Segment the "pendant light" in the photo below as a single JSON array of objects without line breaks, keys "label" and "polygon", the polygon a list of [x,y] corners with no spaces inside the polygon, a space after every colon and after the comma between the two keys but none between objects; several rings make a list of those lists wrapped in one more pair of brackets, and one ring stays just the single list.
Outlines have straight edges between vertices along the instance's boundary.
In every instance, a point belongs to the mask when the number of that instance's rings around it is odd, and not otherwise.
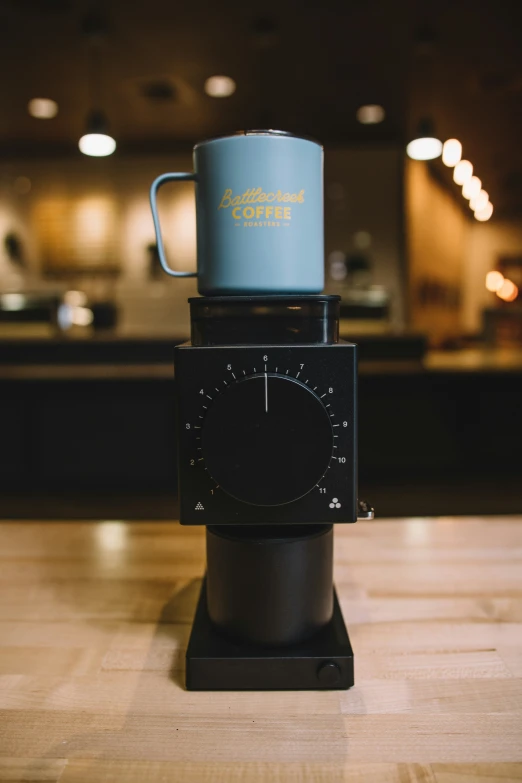
[{"label": "pendant light", "polygon": [[419,122],[416,133],[406,148],[407,155],[412,159],[422,161],[436,159],[441,155],[443,146],[442,142],[435,135],[432,120],[425,118]]},{"label": "pendant light", "polygon": [[462,155],[462,144],[456,139],[451,138],[444,142],[442,156],[442,162],[447,166],[453,168],[460,162]]},{"label": "pendant light", "polygon": [[482,183],[480,179],[476,176],[471,176],[464,184],[462,188],[462,193],[463,197],[469,200],[476,198],[480,194],[482,187]]},{"label": "pendant light", "polygon": [[104,113],[99,110],[93,110],[88,114],[86,125],[86,131],[79,141],[79,148],[82,153],[89,156],[102,157],[110,155],[116,150],[116,141],[108,132],[108,124]]},{"label": "pendant light", "polygon": [[479,211],[479,212],[485,208],[489,202],[489,196],[488,192],[483,189],[481,189],[478,195],[471,199],[469,204],[470,208],[474,211]]},{"label": "pendant light", "polygon": [[438,51],[438,36],[436,30],[429,24],[422,24],[413,31],[413,76],[411,88],[418,114],[416,116],[420,118],[415,133],[410,139],[406,147],[407,154],[412,160],[423,161],[432,160],[441,156],[443,145],[441,140],[436,136],[433,121],[431,117],[432,107],[437,104],[434,100],[435,70]]},{"label": "pendant light", "polygon": [[463,186],[466,182],[472,178],[473,174],[473,166],[470,161],[466,160],[460,160],[456,165],[454,169],[453,178],[454,182],[459,185]]},{"label": "pendant light", "polygon": [[84,133],[79,140],[78,146],[81,152],[87,156],[104,157],[112,154],[116,148],[116,141],[109,133],[109,124],[106,116],[99,106],[102,81],[100,70],[100,48],[106,38],[107,28],[104,18],[96,13],[86,15],[82,25],[82,30],[88,46],[88,75],[90,98],[92,108],[87,115]]}]

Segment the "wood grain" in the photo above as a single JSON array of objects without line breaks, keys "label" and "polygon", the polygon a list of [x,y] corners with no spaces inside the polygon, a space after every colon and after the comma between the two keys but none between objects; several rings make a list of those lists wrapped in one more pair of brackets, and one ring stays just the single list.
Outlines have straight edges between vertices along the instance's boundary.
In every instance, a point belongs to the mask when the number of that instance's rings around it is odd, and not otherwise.
[{"label": "wood grain", "polygon": [[4,523],[0,525],[0,781],[59,781],[63,783],[153,783],[172,780],[187,783],[379,781],[406,783],[457,783],[522,781],[522,518],[491,518],[386,520],[336,528],[336,584],[356,655],[356,687],[344,692],[223,693],[189,693],[183,687],[184,656],[204,565],[204,530],[170,523],[79,522],[69,523]]}]

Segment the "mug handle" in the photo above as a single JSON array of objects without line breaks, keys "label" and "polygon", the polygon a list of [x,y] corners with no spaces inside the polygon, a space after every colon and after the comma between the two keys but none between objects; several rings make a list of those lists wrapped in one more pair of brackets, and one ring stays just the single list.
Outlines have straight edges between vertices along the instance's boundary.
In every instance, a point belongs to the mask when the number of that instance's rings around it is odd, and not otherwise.
[{"label": "mug handle", "polygon": [[162,185],[170,181],[185,181],[189,180],[196,181],[198,176],[194,173],[182,172],[184,173],[166,173],[157,177],[151,185],[150,194],[150,200],[160,262],[163,269],[167,274],[176,277],[196,277],[198,272],[183,272],[172,269],[168,264],[164,248],[156,200],[157,196],[157,192]]}]

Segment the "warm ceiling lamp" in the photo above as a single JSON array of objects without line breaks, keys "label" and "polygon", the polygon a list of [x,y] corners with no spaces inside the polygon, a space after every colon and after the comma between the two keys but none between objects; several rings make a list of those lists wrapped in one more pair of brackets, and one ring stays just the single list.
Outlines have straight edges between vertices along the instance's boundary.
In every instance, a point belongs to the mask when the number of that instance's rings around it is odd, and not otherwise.
[{"label": "warm ceiling lamp", "polygon": [[102,93],[102,88],[105,82],[101,69],[101,44],[107,35],[108,26],[104,17],[98,11],[87,13],[82,23],[82,30],[86,39],[88,59],[88,79],[91,110],[87,116],[85,132],[79,140],[78,145],[81,152],[87,156],[104,157],[111,155],[116,150],[116,140],[108,133],[108,122],[104,112],[100,110]]},{"label": "warm ceiling lamp", "polygon": [[428,119],[422,119],[418,125],[416,134],[406,147],[406,151],[409,157],[413,159],[422,161],[435,159],[441,155],[443,143],[434,135],[433,123]]},{"label": "warm ceiling lamp", "polygon": [[106,118],[103,112],[94,110],[90,113],[87,119],[86,128],[86,133],[79,139],[79,148],[82,153],[89,156],[100,157],[105,157],[110,155],[116,150],[116,141],[108,132],[108,126]]},{"label": "warm ceiling lamp", "polygon": [[443,144],[442,157],[442,162],[449,167],[453,167],[457,165],[461,159],[462,153],[462,144],[456,139],[449,139]]},{"label": "warm ceiling lamp", "polygon": [[473,173],[473,166],[468,160],[462,160],[458,163],[457,163],[454,169],[453,179],[456,184],[460,185],[464,185],[465,182],[472,177]]},{"label": "warm ceiling lamp", "polygon": [[488,203],[489,199],[489,195],[486,191],[482,189],[477,196],[471,199],[469,204],[470,208],[474,211],[480,211],[485,208]]},{"label": "warm ceiling lamp", "polygon": [[356,119],[362,124],[377,124],[382,122],[385,118],[385,111],[382,106],[375,104],[369,104],[358,107],[356,114]]},{"label": "warm ceiling lamp", "polygon": [[502,286],[504,282],[504,277],[500,271],[493,270],[487,273],[485,281],[485,285],[488,291],[493,292],[493,293],[499,291]]},{"label": "warm ceiling lamp", "polygon": [[480,211],[475,211],[474,216],[477,220],[481,222],[485,222],[490,219],[493,213],[493,205],[489,201],[486,206]]},{"label": "warm ceiling lamp", "polygon": [[34,117],[40,119],[50,119],[55,117],[58,112],[58,105],[56,101],[46,98],[35,98],[30,100],[27,107],[29,114]]},{"label": "warm ceiling lamp", "polygon": [[206,79],[204,86],[205,91],[210,97],[222,98],[231,96],[236,91],[236,82],[230,77],[223,75],[215,75]]},{"label": "warm ceiling lamp", "polygon": [[517,297],[519,292],[518,288],[515,283],[508,279],[504,279],[502,285],[496,292],[497,296],[504,301],[509,302],[514,301]]},{"label": "warm ceiling lamp", "polygon": [[478,196],[480,192],[482,187],[482,182],[477,176],[473,176],[465,182],[462,189],[462,194],[464,198],[470,200]]}]

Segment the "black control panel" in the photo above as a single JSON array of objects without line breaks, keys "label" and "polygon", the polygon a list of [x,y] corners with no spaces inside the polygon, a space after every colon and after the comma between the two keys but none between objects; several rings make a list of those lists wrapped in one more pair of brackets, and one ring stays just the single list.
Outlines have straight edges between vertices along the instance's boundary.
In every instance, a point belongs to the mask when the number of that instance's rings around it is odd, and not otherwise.
[{"label": "black control panel", "polygon": [[355,522],[357,516],[356,345],[340,342],[335,344],[202,346],[182,345],[175,348],[178,416],[180,520],[182,524],[225,525],[230,524],[286,524]]}]

